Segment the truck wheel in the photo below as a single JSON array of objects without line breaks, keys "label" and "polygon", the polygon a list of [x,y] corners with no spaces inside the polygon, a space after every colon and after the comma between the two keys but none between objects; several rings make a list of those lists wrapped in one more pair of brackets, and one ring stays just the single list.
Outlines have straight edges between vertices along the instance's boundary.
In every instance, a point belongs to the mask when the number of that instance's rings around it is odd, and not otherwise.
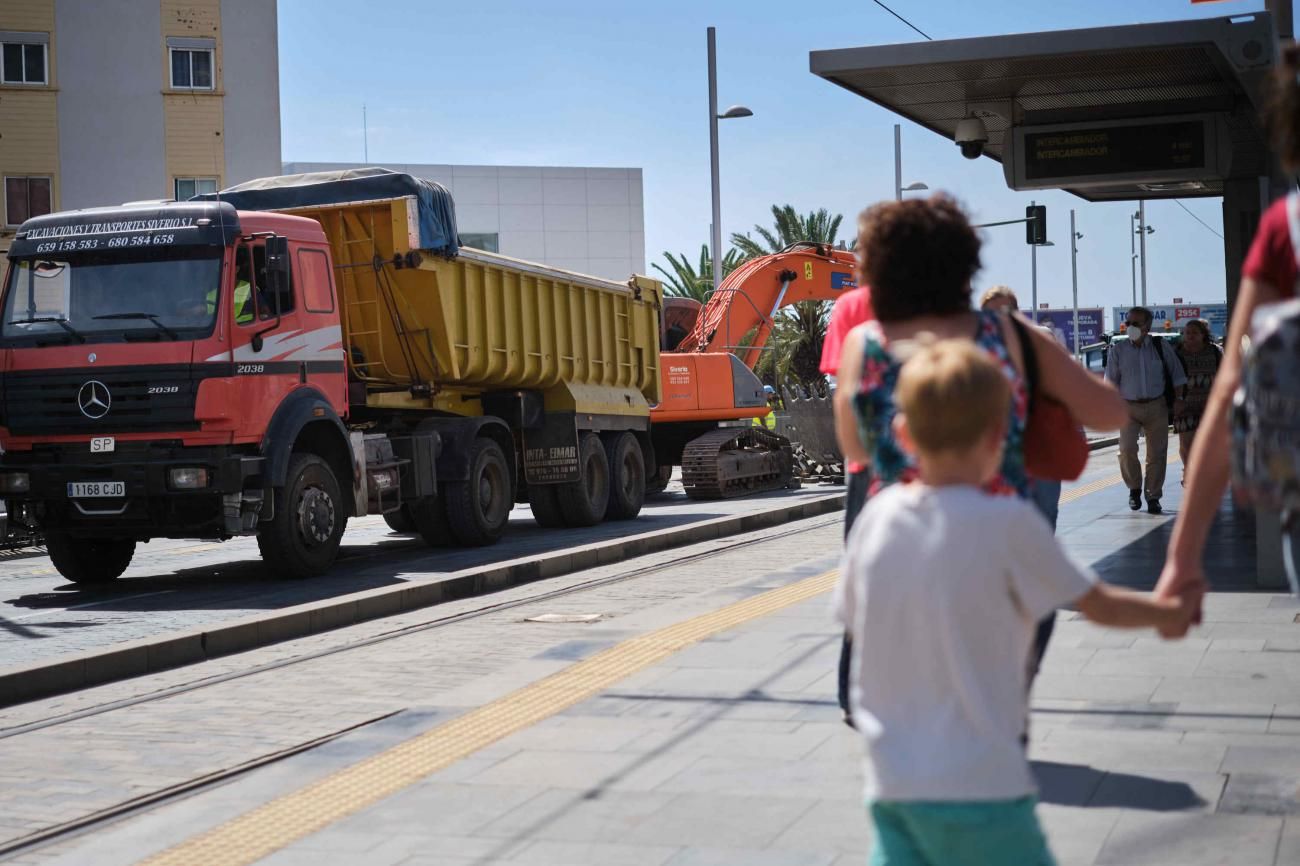
[{"label": "truck wheel", "polygon": [[403,505],[399,509],[385,513],[383,517],[387,525],[395,532],[403,534],[410,534],[416,531],[416,525],[411,514],[410,505]]},{"label": "truck wheel", "polygon": [[84,540],[62,535],[49,535],[46,540],[46,548],[53,564],[61,575],[74,583],[85,584],[105,583],[118,578],[130,564],[136,545],[135,540],[104,539]]},{"label": "truck wheel", "polygon": [[278,497],[274,518],[260,528],[257,535],[259,549],[265,562],[278,574],[294,578],[314,576],[324,573],[334,561],[347,523],[347,513],[336,478],[326,462],[315,454],[296,453],[291,456],[285,487]]},{"label": "truck wheel", "polygon": [[646,477],[644,459],[640,444],[631,432],[616,434],[608,444],[609,476],[610,493],[605,518],[609,520],[623,520],[635,518],[639,513],[644,502],[646,487]]},{"label": "truck wheel", "polygon": [[579,444],[579,461],[581,476],[578,482],[561,486],[558,492],[561,511],[568,526],[577,527],[591,526],[600,523],[604,518],[610,495],[609,465],[600,437],[594,433],[582,434]]},{"label": "truck wheel", "polygon": [[514,503],[514,497],[507,460],[501,446],[491,439],[477,437],[472,444],[469,457],[470,473],[467,481],[446,482],[443,489],[445,510],[453,536],[461,544],[467,546],[485,546],[496,542],[503,531]]},{"label": "truck wheel", "polygon": [[529,503],[535,520],[540,526],[548,528],[558,528],[566,525],[565,519],[560,507],[558,492],[563,485],[548,484],[546,485],[528,485],[528,492]]},{"label": "truck wheel", "polygon": [[436,496],[422,497],[401,510],[409,514],[414,531],[418,532],[426,543],[433,547],[442,547],[451,546],[455,541],[442,499]]},{"label": "truck wheel", "polygon": [[646,496],[662,493],[666,488],[670,482],[672,473],[672,465],[660,465],[654,475],[649,477],[646,483]]}]

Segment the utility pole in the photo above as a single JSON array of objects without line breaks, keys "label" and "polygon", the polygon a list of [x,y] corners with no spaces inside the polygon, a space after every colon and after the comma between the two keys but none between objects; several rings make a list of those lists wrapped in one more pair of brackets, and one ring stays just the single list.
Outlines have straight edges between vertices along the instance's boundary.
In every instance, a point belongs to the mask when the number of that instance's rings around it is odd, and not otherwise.
[{"label": "utility pole", "polygon": [[1131,306],[1137,306],[1137,280],[1136,223],[1139,215],[1136,212],[1130,216],[1130,255],[1132,294],[1132,299]]},{"label": "utility pole", "polygon": [[901,124],[894,124],[893,130],[894,134],[894,164],[896,201],[902,201],[902,178],[901,155]]},{"label": "utility pole", "polygon": [[1075,210],[1071,209],[1070,215],[1072,284],[1073,292],[1073,331],[1074,353],[1077,358],[1079,354],[1079,315],[1077,269],[1077,240],[1084,236],[1076,231],[1076,221]]},{"label": "utility pole", "polygon": [[[1031,318],[1035,325],[1038,321],[1038,294],[1037,277],[1036,256],[1037,244],[1031,244]],[[1031,201],[1031,206],[1036,205],[1036,201]]]},{"label": "utility pole", "polygon": [[367,107],[363,104],[363,162],[368,165],[369,161],[368,156],[368,134]]},{"label": "utility pole", "polygon": [[1141,280],[1141,301],[1144,308],[1147,303],[1147,277],[1146,244],[1147,227],[1145,223],[1145,200],[1139,200],[1138,225],[1140,252]]}]

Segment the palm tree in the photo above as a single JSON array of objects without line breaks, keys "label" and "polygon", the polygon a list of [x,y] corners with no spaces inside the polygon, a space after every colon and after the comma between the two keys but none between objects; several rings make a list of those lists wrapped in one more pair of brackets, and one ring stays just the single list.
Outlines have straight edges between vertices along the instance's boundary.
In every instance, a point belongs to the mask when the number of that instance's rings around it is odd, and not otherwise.
[{"label": "palm tree", "polygon": [[[790,378],[809,386],[826,381],[819,369],[822,349],[830,313],[830,303],[823,301],[804,301],[778,312],[763,360],[759,363],[760,375],[774,383]],[[753,226],[762,243],[747,234],[733,233],[731,239],[733,246],[744,255],[745,260],[778,252],[801,240],[834,245],[843,215],[831,215],[825,207],[801,217],[790,204],[782,206],[773,205],[771,210],[774,221],[773,231],[759,225]]]},{"label": "palm tree", "polygon": [[[712,288],[712,261],[707,244],[702,244],[697,265],[693,265],[684,254],[675,254],[665,251],[663,255],[669,266],[667,270],[657,262],[651,266],[666,278],[665,293],[670,296],[693,298],[703,303],[707,300],[707,294]],[[740,251],[734,248],[727,251],[721,261],[722,273],[724,278],[745,260]]]},{"label": "palm tree", "polygon": [[790,204],[782,206],[771,205],[775,232],[759,225],[753,226],[762,243],[755,240],[747,233],[732,233],[731,242],[743,255],[745,260],[781,251],[795,242],[805,241],[832,244],[836,242],[839,227],[842,221],[842,215],[832,215],[824,208],[811,212],[805,217],[797,213]]}]

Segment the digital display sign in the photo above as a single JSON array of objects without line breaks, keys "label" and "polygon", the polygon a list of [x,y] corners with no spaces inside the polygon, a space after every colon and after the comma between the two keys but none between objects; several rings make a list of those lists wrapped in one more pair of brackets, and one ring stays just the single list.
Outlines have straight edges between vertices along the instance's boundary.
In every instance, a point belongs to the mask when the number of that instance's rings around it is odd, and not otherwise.
[{"label": "digital display sign", "polygon": [[1026,131],[1023,138],[1023,177],[1029,181],[1066,178],[1084,178],[1141,173],[1170,173],[1203,170],[1207,167],[1207,123],[1200,119],[1113,125],[1053,131]]}]

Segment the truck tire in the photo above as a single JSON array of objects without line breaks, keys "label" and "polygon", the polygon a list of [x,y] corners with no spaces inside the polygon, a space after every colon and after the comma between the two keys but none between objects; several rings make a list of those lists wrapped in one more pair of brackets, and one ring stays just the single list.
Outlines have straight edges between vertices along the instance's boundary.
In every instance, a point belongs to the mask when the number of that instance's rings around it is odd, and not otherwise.
[{"label": "truck tire", "polygon": [[347,522],[347,512],[336,477],[326,461],[315,454],[295,453],[290,459],[284,488],[279,494],[274,518],[259,529],[257,536],[259,549],[266,564],[279,575],[296,578],[315,576],[327,571],[335,559]]},{"label": "truck tire", "polygon": [[514,495],[509,468],[504,451],[494,440],[479,436],[470,447],[469,462],[470,471],[468,480],[445,482],[442,499],[453,537],[463,546],[486,546],[496,542],[504,530],[514,503]]},{"label": "truck tire", "polygon": [[562,485],[549,484],[545,485],[529,485],[528,490],[529,503],[535,520],[540,526],[548,528],[558,528],[566,525],[565,519],[560,507],[558,495],[559,489]]},{"label": "truck tire", "polygon": [[560,507],[567,525],[573,527],[584,527],[596,525],[604,519],[610,496],[609,463],[600,438],[597,434],[588,432],[582,435],[579,444],[579,464],[582,474],[578,482],[561,485],[558,493]]},{"label": "truck tire", "polygon": [[395,532],[403,534],[410,534],[417,531],[410,509],[410,505],[403,505],[399,509],[385,513],[383,517],[387,525]]},{"label": "truck tire", "polygon": [[653,495],[661,493],[665,490],[670,482],[672,473],[672,465],[660,465],[655,474],[648,478],[646,484],[646,495]]},{"label": "truck tire", "polygon": [[427,496],[403,507],[402,511],[408,513],[412,521],[413,530],[419,533],[424,541],[431,547],[445,547],[453,545],[455,541],[445,509],[443,500],[436,496]]},{"label": "truck tire", "polygon": [[51,534],[46,539],[46,548],[53,564],[61,575],[74,583],[83,584],[106,583],[119,577],[130,564],[136,545],[135,540],[105,539],[74,539],[66,535]]},{"label": "truck tire", "polygon": [[610,520],[625,520],[635,518],[642,508],[646,490],[646,478],[644,458],[639,442],[631,432],[625,432],[620,434],[614,434],[605,444],[608,450],[610,494],[605,519]]}]

